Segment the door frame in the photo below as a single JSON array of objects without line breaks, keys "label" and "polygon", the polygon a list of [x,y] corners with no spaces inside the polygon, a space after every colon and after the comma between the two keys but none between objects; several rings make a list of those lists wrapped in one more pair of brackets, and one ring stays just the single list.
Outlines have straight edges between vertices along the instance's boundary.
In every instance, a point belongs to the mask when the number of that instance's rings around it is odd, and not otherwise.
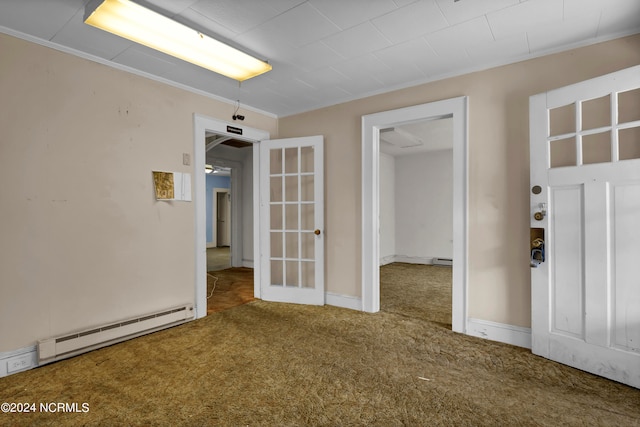
[{"label": "door frame", "polygon": [[375,313],[380,310],[379,252],[379,166],[380,150],[379,133],[381,129],[424,120],[453,117],[453,260],[452,315],[452,331],[467,333],[468,293],[468,96],[463,96],[424,104],[366,115],[362,117],[362,311]]},{"label": "door frame", "polygon": [[[194,296],[195,318],[205,317],[207,312],[206,249],[206,188],[205,167],[206,153],[205,148],[207,131],[222,135],[231,136],[238,139],[253,143],[253,194],[254,258],[254,289],[259,289],[259,263],[255,262],[257,255],[259,257],[259,227],[259,146],[260,141],[269,139],[270,135],[267,131],[220,120],[203,115],[194,113],[193,118],[194,122],[193,153],[194,188],[193,197],[195,221],[194,240],[195,266],[194,281],[195,292]],[[241,230],[241,217],[237,220],[232,217],[232,222]],[[229,132],[228,127],[234,128],[233,133]],[[243,134],[236,133],[239,128]],[[234,191],[232,187],[232,200],[234,197]],[[232,227],[232,239],[234,232],[234,227]],[[240,191],[237,184],[236,191]],[[232,180],[234,178],[232,167]]]}]

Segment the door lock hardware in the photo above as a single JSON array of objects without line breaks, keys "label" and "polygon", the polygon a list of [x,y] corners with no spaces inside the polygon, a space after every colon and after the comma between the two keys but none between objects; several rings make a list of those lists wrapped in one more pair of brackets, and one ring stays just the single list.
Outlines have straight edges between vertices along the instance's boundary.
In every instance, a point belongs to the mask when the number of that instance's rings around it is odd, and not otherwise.
[{"label": "door lock hardware", "polygon": [[531,267],[537,268],[541,263],[545,261],[545,257],[544,240],[540,238],[536,238],[531,244],[532,247],[531,252],[531,256],[530,263]]},{"label": "door lock hardware", "polygon": [[541,263],[545,262],[546,255],[545,250],[544,228],[532,228],[530,231],[530,266],[533,268],[538,268]]},{"label": "door lock hardware", "polygon": [[534,213],[534,219],[538,221],[539,221],[543,220],[546,215],[547,212],[546,207],[546,203],[539,203],[539,205],[540,211]]}]

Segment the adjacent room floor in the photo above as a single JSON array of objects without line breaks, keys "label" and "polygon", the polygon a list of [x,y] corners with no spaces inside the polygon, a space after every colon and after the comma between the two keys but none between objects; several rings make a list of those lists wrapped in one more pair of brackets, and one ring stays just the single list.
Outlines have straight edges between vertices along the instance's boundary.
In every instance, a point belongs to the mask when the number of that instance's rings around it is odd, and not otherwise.
[{"label": "adjacent room floor", "polygon": [[231,267],[230,252],[230,247],[207,248],[207,314],[218,312],[247,303],[254,300],[254,292],[253,269],[244,267]]},{"label": "adjacent room floor", "polygon": [[[382,311],[408,315],[439,323],[451,328],[452,269],[448,267],[400,263],[394,263],[380,267],[381,305]],[[207,249],[207,310],[208,314],[228,309],[254,300],[253,269],[242,267],[231,268],[229,247]]]}]

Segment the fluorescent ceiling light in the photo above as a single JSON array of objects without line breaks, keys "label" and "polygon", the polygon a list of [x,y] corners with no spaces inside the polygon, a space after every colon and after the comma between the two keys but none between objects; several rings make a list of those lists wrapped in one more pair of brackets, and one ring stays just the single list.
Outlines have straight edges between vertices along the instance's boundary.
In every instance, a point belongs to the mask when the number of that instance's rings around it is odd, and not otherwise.
[{"label": "fluorescent ceiling light", "polygon": [[192,29],[186,26],[128,0],[96,0],[89,3],[85,10],[85,23],[194,64],[239,81],[243,81],[272,70],[271,65]]}]

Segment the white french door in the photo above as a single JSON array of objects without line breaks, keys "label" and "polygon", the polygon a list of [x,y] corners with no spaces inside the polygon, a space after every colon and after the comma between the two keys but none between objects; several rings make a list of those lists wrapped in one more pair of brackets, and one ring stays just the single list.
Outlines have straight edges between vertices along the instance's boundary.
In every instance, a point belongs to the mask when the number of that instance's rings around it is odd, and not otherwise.
[{"label": "white french door", "polygon": [[532,267],[531,271],[532,301],[532,352],[541,356],[636,387],[640,388],[640,198],[640,65],[632,68],[530,97],[531,211]]},{"label": "white french door", "polygon": [[260,142],[260,252],[261,298],[265,300],[317,305],[324,305],[324,215],[323,136],[306,137],[265,141]]}]

